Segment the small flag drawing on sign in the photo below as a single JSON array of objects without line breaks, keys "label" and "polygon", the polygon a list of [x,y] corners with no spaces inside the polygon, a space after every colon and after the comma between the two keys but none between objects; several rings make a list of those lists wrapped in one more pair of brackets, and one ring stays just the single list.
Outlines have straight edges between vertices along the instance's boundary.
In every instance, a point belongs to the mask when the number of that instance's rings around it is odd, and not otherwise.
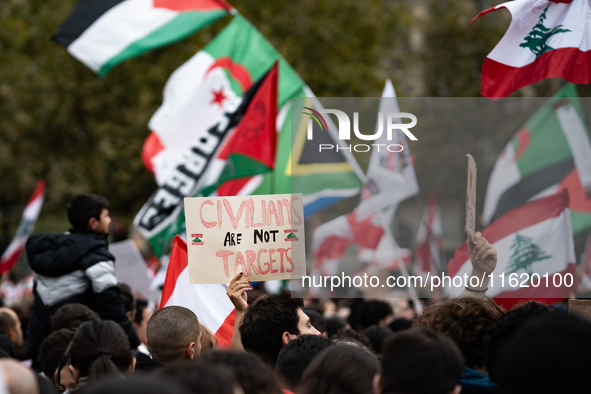
[{"label": "small flag drawing on sign", "polygon": [[203,234],[191,234],[192,241],[192,245],[203,245],[203,240],[202,242]]},{"label": "small flag drawing on sign", "polygon": [[288,233],[287,238],[285,238],[285,241],[298,241],[299,239],[295,233],[297,232],[297,229],[288,229],[283,231],[285,232],[283,233]]}]

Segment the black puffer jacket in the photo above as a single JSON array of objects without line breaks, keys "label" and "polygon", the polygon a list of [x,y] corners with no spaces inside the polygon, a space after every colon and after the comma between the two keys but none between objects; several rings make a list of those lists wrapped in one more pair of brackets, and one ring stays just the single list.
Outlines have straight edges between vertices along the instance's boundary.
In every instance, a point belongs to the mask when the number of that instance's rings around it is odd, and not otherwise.
[{"label": "black puffer jacket", "polygon": [[35,279],[34,290],[34,304],[27,332],[31,342],[30,356],[35,359],[42,341],[51,333],[51,315],[61,306],[68,303],[80,303],[86,305],[97,312],[101,319],[115,321],[125,330],[133,348],[137,347],[140,342],[126,314],[115,275],[114,257],[108,250],[107,235],[72,230],[67,234],[37,234],[29,238],[26,245],[27,258]]}]

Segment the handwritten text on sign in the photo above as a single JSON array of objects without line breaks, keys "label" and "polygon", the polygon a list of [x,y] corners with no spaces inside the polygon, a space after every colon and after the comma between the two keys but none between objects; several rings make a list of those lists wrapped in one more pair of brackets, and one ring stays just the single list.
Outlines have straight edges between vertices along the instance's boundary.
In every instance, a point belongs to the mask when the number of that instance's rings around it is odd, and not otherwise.
[{"label": "handwritten text on sign", "polygon": [[306,273],[302,194],[278,194],[251,196],[185,198],[185,207],[190,283],[195,284],[229,283],[234,276],[242,271],[249,280],[255,281],[299,278]]}]

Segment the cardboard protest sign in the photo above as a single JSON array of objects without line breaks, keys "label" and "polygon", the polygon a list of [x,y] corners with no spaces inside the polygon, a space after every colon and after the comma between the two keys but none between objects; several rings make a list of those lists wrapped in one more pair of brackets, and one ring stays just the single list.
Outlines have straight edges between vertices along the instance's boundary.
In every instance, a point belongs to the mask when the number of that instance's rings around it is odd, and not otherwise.
[{"label": "cardboard protest sign", "polygon": [[242,271],[250,281],[258,281],[299,278],[306,273],[303,198],[302,194],[278,194],[272,195],[184,198],[188,252],[189,280],[191,284],[204,284],[229,283],[234,276]]},{"label": "cardboard protest sign", "polygon": [[476,166],[475,162],[473,158],[470,154],[467,154],[467,179],[466,202],[466,207],[465,230],[469,236],[472,241],[474,238],[475,228],[476,206]]}]

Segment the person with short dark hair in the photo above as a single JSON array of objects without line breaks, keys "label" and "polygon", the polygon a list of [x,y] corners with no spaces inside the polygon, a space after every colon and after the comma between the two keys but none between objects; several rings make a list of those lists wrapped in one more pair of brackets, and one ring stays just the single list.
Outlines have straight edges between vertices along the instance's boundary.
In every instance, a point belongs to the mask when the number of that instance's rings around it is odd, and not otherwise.
[{"label": "person with short dark hair", "polygon": [[72,328],[62,328],[62,329],[55,331],[44,340],[40,348],[38,360],[41,365],[41,369],[43,373],[49,380],[52,384],[57,386],[55,383],[54,377],[55,373],[59,366],[60,362],[63,358],[70,343],[76,333],[76,329]]},{"label": "person with short dark hair", "polygon": [[236,394],[235,390],[240,388],[234,377],[232,372],[227,367],[194,363],[183,363],[181,362],[168,365],[158,371],[158,376],[177,383],[183,387],[188,393],[197,394]]},{"label": "person with short dark hair", "polygon": [[232,351],[219,349],[215,349],[201,355],[196,362],[199,365],[207,365],[227,367],[231,370],[236,380],[243,390],[245,394],[283,394],[281,389],[275,378],[273,373],[268,364],[264,362],[261,358],[254,354],[241,351]]},{"label": "person with short dark hair", "polygon": [[138,347],[138,351],[150,356],[149,350],[146,344],[147,342],[147,338],[146,333],[148,321],[149,321],[154,312],[148,305],[148,301],[139,298],[136,302],[136,308],[134,318],[132,324],[136,332],[141,343]]},{"label": "person with short dark hair", "polygon": [[416,327],[394,335],[388,339],[384,345],[381,362],[381,372],[374,381],[374,394],[396,394],[400,393],[411,394],[459,394],[461,390],[460,378],[464,370],[463,357],[457,346],[453,341],[444,335],[424,327]]},{"label": "person with short dark hair", "polygon": [[511,337],[523,326],[530,321],[549,314],[555,313],[553,308],[548,305],[535,301],[531,300],[516,305],[510,310],[491,325],[486,332],[484,339],[485,343],[485,363],[490,379],[495,382],[497,381],[496,372],[496,361],[498,354]]},{"label": "person with short dark hair", "polygon": [[303,312],[308,316],[313,327],[320,332],[323,336],[327,337],[326,334],[326,320],[322,314],[315,310],[310,308],[303,308]]},{"label": "person with short dark hair", "polygon": [[325,349],[332,345],[331,341],[323,336],[313,335],[300,335],[299,337],[291,341],[280,350],[277,360],[275,371],[284,382],[287,389],[293,392],[297,392],[303,373],[314,358]]},{"label": "person with short dark hair", "polygon": [[102,321],[98,318],[93,321],[84,323],[77,330],[67,350],[67,355],[70,360],[68,368],[72,374],[77,385],[77,389],[92,383],[99,379],[111,376],[119,376],[133,372],[135,365],[135,360],[125,332],[118,324],[112,321]]},{"label": "person with short dark hair", "polygon": [[242,344],[245,350],[253,352],[262,358],[274,368],[280,349],[301,334],[321,335],[311,324],[310,319],[302,310],[303,302],[301,298],[292,298],[291,293],[284,290],[279,293],[258,299],[253,305],[247,308],[239,328]]},{"label": "person with short dark hair", "polygon": [[494,300],[489,298],[455,298],[427,307],[418,319],[413,322],[413,326],[425,326],[450,337],[458,345],[465,359],[466,369],[461,381],[463,394],[478,393],[493,393],[496,389],[494,383],[486,376],[484,335],[489,327],[504,314],[505,310],[498,306]]},{"label": "person with short dark hair", "polygon": [[83,304],[96,311],[101,319],[115,321],[126,333],[132,347],[136,348],[139,344],[139,340],[126,314],[115,274],[115,258],[108,250],[108,230],[110,221],[107,198],[94,194],[79,194],[71,199],[66,206],[68,218],[73,227],[64,234],[37,234],[30,236],[26,244],[27,260],[34,276],[34,301],[27,333],[30,340],[29,355],[35,361],[41,343],[51,332],[51,315],[64,304],[71,303]]},{"label": "person with short dark hair", "polygon": [[591,351],[591,323],[575,315],[560,313],[553,313],[528,322],[517,331],[507,342],[500,351],[496,361],[496,376],[499,387],[498,394],[544,393],[574,393],[585,392],[588,386],[589,358]]},{"label": "person with short dark hair", "polygon": [[59,308],[51,317],[51,323],[52,331],[55,331],[66,328],[78,328],[82,323],[95,320],[98,316],[92,309],[85,305],[77,303],[69,303],[71,304],[66,304]]},{"label": "person with short dark hair", "polygon": [[377,355],[381,355],[382,351],[383,344],[388,337],[394,334],[392,330],[388,327],[373,325],[364,330],[363,333],[369,340],[371,345],[371,350]]},{"label": "person with short dark hair", "polygon": [[190,394],[190,392],[185,391],[177,382],[166,380],[156,377],[144,375],[140,377],[134,377],[127,379],[122,379],[117,377],[104,379],[90,386],[85,390],[84,394],[168,394]]},{"label": "person with short dark hair", "polygon": [[154,360],[164,364],[184,360],[191,360],[200,354],[201,346],[200,340],[202,335],[198,318],[191,310],[180,306],[168,306],[155,312],[150,319],[147,326],[147,345]]},{"label": "person with short dark hair", "polygon": [[14,357],[15,349],[21,347],[23,343],[23,334],[19,317],[14,310],[6,307],[0,307],[0,336],[4,336],[9,339],[13,347],[11,350],[8,341],[2,346],[2,350],[6,351],[8,354],[13,353],[10,357]]},{"label": "person with short dark hair", "polygon": [[340,330],[347,327],[347,322],[343,319],[339,317],[333,316],[333,317],[326,319],[326,338],[330,338],[334,335]]},{"label": "person with short dark hair", "polygon": [[383,326],[384,325],[388,325],[393,319],[393,311],[390,305],[384,301],[376,300],[371,300],[363,302],[357,306],[357,315],[358,327],[353,327],[359,331],[361,331],[373,325]]},{"label": "person with short dark hair", "polygon": [[130,321],[133,322],[134,320],[136,309],[136,303],[135,298],[133,295],[132,290],[130,286],[124,283],[119,283],[118,286],[120,290],[120,294],[123,302],[126,313]]},{"label": "person with short dark hair", "polygon": [[353,346],[331,346],[318,355],[309,365],[304,373],[297,394],[329,394],[336,393],[359,394],[372,394],[372,384],[374,377],[379,371],[379,364],[376,358],[368,352]]}]

